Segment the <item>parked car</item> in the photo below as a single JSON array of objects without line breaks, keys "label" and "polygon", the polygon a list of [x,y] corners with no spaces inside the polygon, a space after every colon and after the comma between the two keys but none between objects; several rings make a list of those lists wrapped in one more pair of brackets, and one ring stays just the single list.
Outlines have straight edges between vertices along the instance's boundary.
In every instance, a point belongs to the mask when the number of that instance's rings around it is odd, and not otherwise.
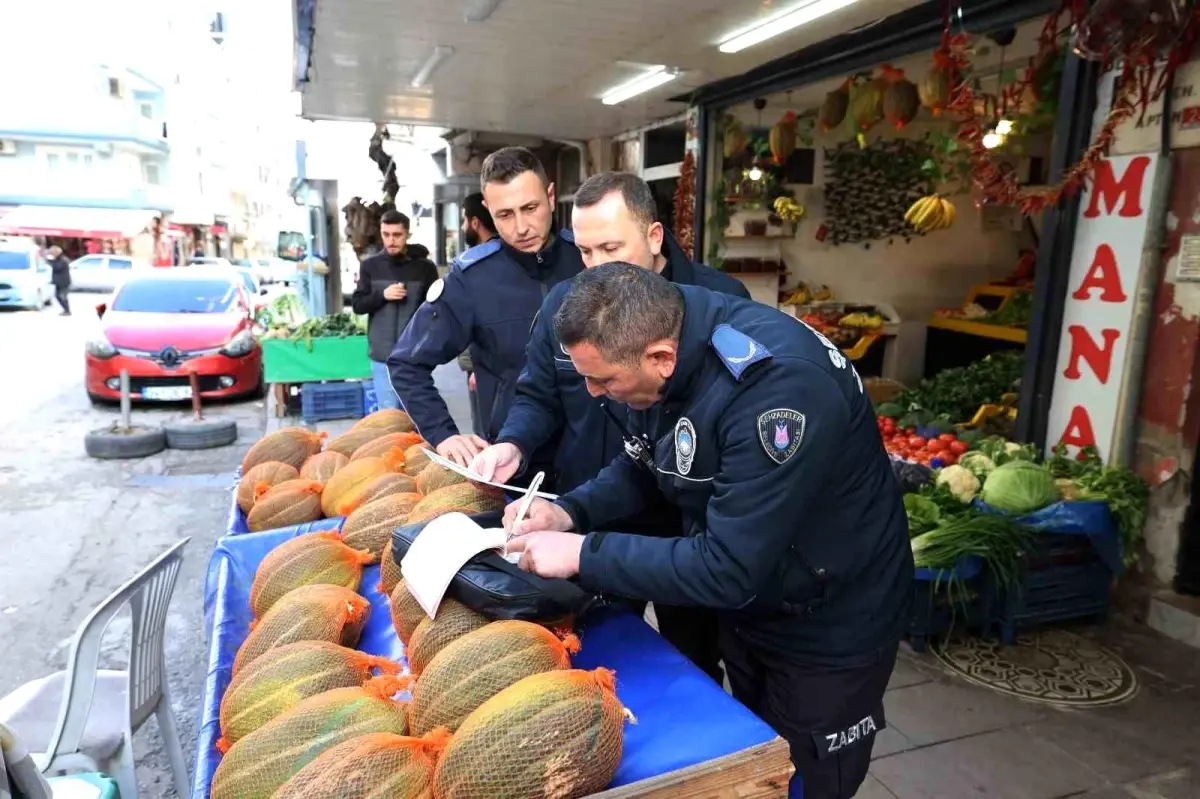
[{"label": "parked car", "polygon": [[262,266],[258,260],[245,258],[235,258],[230,260],[234,266],[240,269],[245,270],[251,273],[258,284],[264,285],[270,282],[269,276],[266,269]]},{"label": "parked car", "polygon": [[108,293],[115,290],[134,273],[140,274],[152,270],[152,266],[146,261],[128,256],[107,254],[89,254],[70,262],[71,289],[77,291],[100,292]]},{"label": "parked car", "polygon": [[221,257],[195,256],[189,262],[188,266],[208,266],[230,268],[234,268],[234,263],[227,258]]},{"label": "parked car", "polygon": [[202,399],[264,394],[261,349],[254,334],[253,305],[243,276],[235,271],[206,268],[162,270],[129,279],[116,292],[109,303],[97,306],[100,328],[85,346],[85,385],[92,401],[111,401],[120,399],[120,371],[128,369],[132,399],[149,401],[176,401],[190,399],[192,392],[188,375],[196,372]]},{"label": "parked car", "polygon": [[51,281],[51,269],[38,246],[28,239],[0,237],[0,307],[14,307],[38,310],[50,303],[54,295],[54,288]]}]

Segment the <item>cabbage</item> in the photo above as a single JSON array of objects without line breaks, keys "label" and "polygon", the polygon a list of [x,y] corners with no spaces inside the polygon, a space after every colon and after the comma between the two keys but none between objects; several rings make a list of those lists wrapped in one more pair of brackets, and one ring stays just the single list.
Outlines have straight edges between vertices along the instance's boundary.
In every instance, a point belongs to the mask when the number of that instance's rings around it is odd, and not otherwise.
[{"label": "cabbage", "polygon": [[1015,460],[996,467],[985,479],[980,497],[988,504],[1004,512],[1018,515],[1038,510],[1059,500],[1059,491],[1050,473],[1038,464],[1023,460]]}]

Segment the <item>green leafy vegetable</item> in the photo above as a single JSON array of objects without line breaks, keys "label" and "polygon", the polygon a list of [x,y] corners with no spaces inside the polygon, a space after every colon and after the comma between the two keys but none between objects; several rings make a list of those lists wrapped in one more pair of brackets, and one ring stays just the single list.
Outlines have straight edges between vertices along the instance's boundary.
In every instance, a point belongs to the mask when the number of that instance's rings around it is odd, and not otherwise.
[{"label": "green leafy vegetable", "polygon": [[1077,459],[1068,457],[1066,448],[1061,444],[1054,448],[1051,458],[1047,462],[1047,467],[1054,478],[1069,480],[1077,488],[1072,499],[1103,501],[1107,503],[1118,528],[1123,548],[1123,558],[1127,566],[1136,563],[1138,556],[1138,547],[1145,521],[1150,489],[1137,474],[1126,468],[1105,466],[1094,447],[1084,448]]},{"label": "green leafy vegetable", "polygon": [[937,526],[941,516],[938,505],[929,497],[918,494],[906,494],[903,498],[903,502],[909,522],[910,537],[930,530]]},{"label": "green leafy vegetable", "polygon": [[923,412],[932,420],[941,417],[953,422],[963,422],[972,418],[981,405],[998,402],[1004,394],[1013,391],[1024,370],[1024,354],[1014,350],[995,353],[987,358],[964,367],[943,370],[933,377],[923,380],[916,386],[901,392],[894,401],[909,413]]}]

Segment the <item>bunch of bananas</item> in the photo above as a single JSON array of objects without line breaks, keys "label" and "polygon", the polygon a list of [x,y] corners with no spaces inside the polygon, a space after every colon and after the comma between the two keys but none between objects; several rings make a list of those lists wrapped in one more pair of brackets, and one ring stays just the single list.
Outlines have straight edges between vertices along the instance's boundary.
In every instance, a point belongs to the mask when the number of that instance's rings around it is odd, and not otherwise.
[{"label": "bunch of bananas", "polygon": [[946,199],[938,195],[931,195],[922,198],[915,202],[908,210],[905,215],[905,221],[913,227],[918,233],[926,233],[950,227],[954,223],[956,216],[956,210],[953,204]]},{"label": "bunch of bananas", "polygon": [[805,214],[805,207],[791,198],[786,196],[780,196],[773,202],[773,208],[776,214],[785,221],[793,222],[797,222],[802,219]]}]

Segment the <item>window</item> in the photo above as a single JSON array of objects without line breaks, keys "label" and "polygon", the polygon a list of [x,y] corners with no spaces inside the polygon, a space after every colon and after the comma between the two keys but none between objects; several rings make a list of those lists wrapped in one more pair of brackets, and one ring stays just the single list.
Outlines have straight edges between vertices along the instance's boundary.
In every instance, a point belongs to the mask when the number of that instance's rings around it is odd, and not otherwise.
[{"label": "window", "polygon": [[108,263],[109,269],[121,269],[123,270],[132,269],[132,263],[131,259],[125,258],[118,258],[110,257]]},{"label": "window", "polygon": [[141,116],[147,119],[153,119],[154,115],[154,109],[152,103],[144,102],[140,104],[139,108]]},{"label": "window", "polygon": [[116,311],[159,313],[221,313],[229,311],[238,295],[238,285],[232,281],[218,279],[134,278],[125,282],[113,300],[111,310]]},{"label": "window", "polygon": [[119,98],[123,97],[123,88],[119,78],[111,77],[108,80],[108,92],[110,97],[115,98]]},{"label": "window", "polygon": [[70,264],[71,269],[90,269],[99,268],[103,263],[103,256],[90,255],[79,258]]},{"label": "window", "polygon": [[144,166],[144,178],[146,182],[151,185],[160,185],[161,181],[159,165],[154,163],[146,163]]},{"label": "window", "polygon": [[28,270],[30,267],[30,255],[25,252],[0,251],[0,270]]},{"label": "window", "polygon": [[38,148],[38,152],[45,160],[46,166],[48,171],[55,174],[72,175],[90,171],[94,161],[94,153],[91,149],[77,148],[63,148]]},{"label": "window", "polygon": [[60,157],[58,153],[50,152],[52,153],[46,153],[46,159],[48,170],[51,172],[58,172],[60,165]]}]

